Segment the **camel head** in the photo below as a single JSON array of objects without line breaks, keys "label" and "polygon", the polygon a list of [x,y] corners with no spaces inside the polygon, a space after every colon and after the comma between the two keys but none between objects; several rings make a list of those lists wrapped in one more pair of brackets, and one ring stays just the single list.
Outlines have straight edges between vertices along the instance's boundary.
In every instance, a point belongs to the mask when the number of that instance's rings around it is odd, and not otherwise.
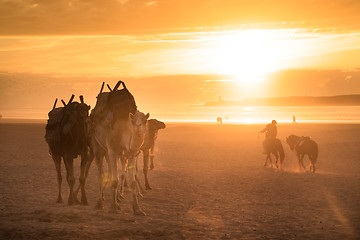
[{"label": "camel head", "polygon": [[166,127],[165,123],[156,119],[150,119],[146,122],[148,122],[149,130],[151,132],[158,131],[158,130],[166,128]]},{"label": "camel head", "polygon": [[129,113],[129,117],[132,123],[133,127],[135,133],[139,135],[145,135],[146,129],[146,124],[147,120],[149,117],[149,113],[145,114],[139,111],[138,110],[135,114]]}]

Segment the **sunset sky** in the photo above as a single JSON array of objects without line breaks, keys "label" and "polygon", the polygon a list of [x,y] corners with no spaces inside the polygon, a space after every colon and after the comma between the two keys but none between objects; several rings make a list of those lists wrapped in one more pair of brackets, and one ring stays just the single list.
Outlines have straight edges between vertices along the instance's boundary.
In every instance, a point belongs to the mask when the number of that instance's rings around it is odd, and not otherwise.
[{"label": "sunset sky", "polygon": [[120,79],[125,81],[136,100],[140,110],[152,113],[152,117],[175,118],[176,113],[189,111],[191,107],[217,100],[219,96],[226,100],[239,100],[250,97],[303,96],[319,96],[360,93],[360,0],[305,0],[301,1],[233,0],[62,0],[55,1],[39,0],[0,0],[0,114],[9,117],[33,117],[46,118],[55,98],[68,99],[72,93],[78,95],[83,94],[88,103],[94,106],[96,96],[103,80],[113,86]]}]

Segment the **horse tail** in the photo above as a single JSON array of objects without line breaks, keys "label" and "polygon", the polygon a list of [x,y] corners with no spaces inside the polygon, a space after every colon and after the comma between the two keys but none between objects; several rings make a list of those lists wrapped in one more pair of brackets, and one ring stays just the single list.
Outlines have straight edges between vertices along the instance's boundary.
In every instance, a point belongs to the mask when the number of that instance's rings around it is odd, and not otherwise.
[{"label": "horse tail", "polygon": [[282,164],[285,158],[285,155],[283,147],[281,142],[279,139],[278,144],[279,142],[278,147],[278,149],[280,157],[280,164]]},{"label": "horse tail", "polygon": [[314,141],[315,145],[314,152],[312,155],[313,155],[313,159],[314,165],[316,163],[318,156],[318,146]]}]

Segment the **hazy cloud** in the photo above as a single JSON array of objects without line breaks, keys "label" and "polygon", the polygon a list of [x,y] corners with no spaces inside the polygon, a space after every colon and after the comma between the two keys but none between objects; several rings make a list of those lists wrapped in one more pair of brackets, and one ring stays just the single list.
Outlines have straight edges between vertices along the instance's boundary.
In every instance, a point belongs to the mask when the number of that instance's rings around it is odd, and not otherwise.
[{"label": "hazy cloud", "polygon": [[57,1],[39,0],[0,0],[0,34],[4,35],[63,34],[122,34],[145,33],[149,31],[162,32],[197,28],[218,26],[253,27],[261,28],[268,27],[281,27],[323,29],[330,31],[344,31],[360,29],[360,1],[342,0],[296,1],[280,0],[276,1],[260,0],[249,1],[245,0],[214,0],[210,1],[176,0],[95,0],[91,1],[83,0],[61,0]]},{"label": "hazy cloud", "polygon": [[[294,96],[325,96],[345,94],[358,94],[360,90],[360,69],[355,71],[325,70],[327,71],[301,69],[303,70],[286,70],[277,72],[268,76],[268,81],[262,82],[253,89],[249,89],[234,81],[220,81],[226,80],[228,76],[220,75],[173,75],[146,77],[127,77],[121,78],[135,97],[139,109],[150,112],[154,118],[171,118],[180,113],[185,114],[192,110],[192,107],[213,101],[217,101],[220,95],[225,100],[239,100],[244,97],[271,97]],[[46,118],[56,98],[67,100],[75,93],[77,100],[79,95],[84,95],[86,102],[94,107],[97,95],[104,80],[113,87],[120,78],[98,78],[78,77],[74,78],[58,77],[42,74],[12,73],[0,73],[0,113],[5,117],[39,117]]]}]

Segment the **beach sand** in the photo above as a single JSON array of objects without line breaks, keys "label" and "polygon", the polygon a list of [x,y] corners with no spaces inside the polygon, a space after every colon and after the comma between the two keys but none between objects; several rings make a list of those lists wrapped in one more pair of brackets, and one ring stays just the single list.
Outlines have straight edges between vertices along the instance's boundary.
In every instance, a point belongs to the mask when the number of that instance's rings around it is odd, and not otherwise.
[{"label": "beach sand", "polygon": [[[0,131],[0,239],[7,239],[360,239],[360,124],[278,124],[278,137],[282,140],[286,156],[282,171],[263,166],[265,157],[262,153],[262,135],[257,134],[265,125],[168,124],[166,129],[160,130],[156,146],[155,169],[149,172],[149,179],[153,189],[146,192],[140,200],[141,206],[148,216],[133,216],[130,204],[131,196],[128,192],[120,204],[121,209],[116,213],[110,212],[110,189],[105,190],[105,209],[99,210],[95,209],[98,193],[97,169],[96,164],[92,164],[86,186],[89,206],[67,206],[68,188],[64,166],[62,164],[63,182],[63,204],[56,203],[58,189],[54,164],[48,153],[48,147],[44,139],[45,131],[45,124],[1,123]],[[311,136],[319,145],[319,155],[316,174],[299,172],[296,156],[285,143],[285,137],[291,134]],[[143,184],[142,159],[140,154],[139,159],[139,178]],[[79,175],[80,159],[75,160],[76,176]]]}]

